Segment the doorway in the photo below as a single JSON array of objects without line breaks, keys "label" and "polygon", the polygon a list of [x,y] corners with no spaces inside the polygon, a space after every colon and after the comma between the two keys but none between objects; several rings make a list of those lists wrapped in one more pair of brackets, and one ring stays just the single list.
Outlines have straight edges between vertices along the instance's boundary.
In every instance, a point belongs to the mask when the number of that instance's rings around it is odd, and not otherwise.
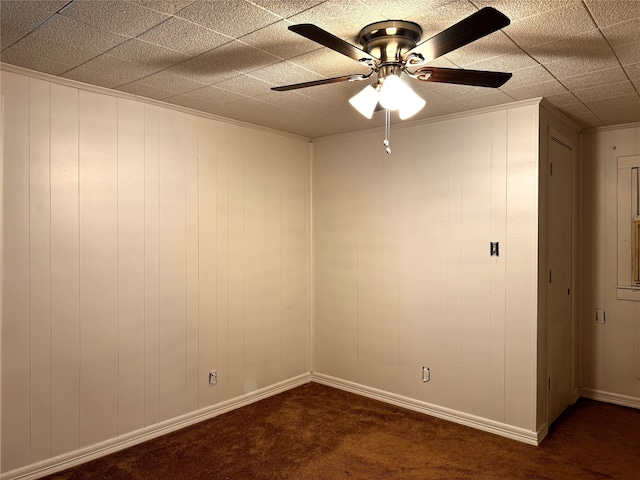
[{"label": "doorway", "polygon": [[573,149],[567,143],[550,136],[549,141],[548,238],[548,255],[549,277],[547,296],[547,348],[548,422],[550,426],[571,402],[572,367],[573,363],[572,342],[572,303],[571,299],[572,267],[572,165]]}]

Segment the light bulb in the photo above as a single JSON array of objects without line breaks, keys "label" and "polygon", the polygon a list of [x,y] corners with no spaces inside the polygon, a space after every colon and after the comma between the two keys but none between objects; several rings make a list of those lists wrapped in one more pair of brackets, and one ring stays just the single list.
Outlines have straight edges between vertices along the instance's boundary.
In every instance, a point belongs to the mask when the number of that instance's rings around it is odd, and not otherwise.
[{"label": "light bulb", "polygon": [[386,109],[391,110],[395,110],[399,108],[400,104],[400,97],[399,95],[402,89],[403,83],[397,75],[389,75],[384,78],[380,91],[379,98],[380,104]]},{"label": "light bulb", "polygon": [[378,102],[379,95],[376,89],[369,85],[350,99],[349,103],[364,116],[371,119],[376,106]]}]

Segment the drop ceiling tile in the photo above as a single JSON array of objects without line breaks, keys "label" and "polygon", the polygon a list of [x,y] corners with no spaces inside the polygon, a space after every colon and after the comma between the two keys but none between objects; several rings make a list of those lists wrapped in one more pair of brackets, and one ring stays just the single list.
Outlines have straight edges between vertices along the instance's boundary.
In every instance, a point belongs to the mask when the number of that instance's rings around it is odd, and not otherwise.
[{"label": "drop ceiling tile", "polygon": [[3,52],[11,51],[11,56],[28,55],[44,58],[55,63],[68,65],[72,68],[83,63],[97,55],[96,52],[77,47],[69,43],[61,43],[46,38],[29,35],[18,42],[17,42]]},{"label": "drop ceiling tile", "polygon": [[31,2],[5,2],[0,2],[0,48],[4,49],[44,22],[51,16],[51,12],[38,8]]},{"label": "drop ceiling tile", "polygon": [[436,21],[438,16],[435,12],[437,9],[448,4],[458,4],[464,7],[466,2],[460,2],[460,0],[406,0],[399,2],[396,0],[360,0],[379,14],[379,19],[403,19],[420,23],[418,20],[424,21],[425,19]]},{"label": "drop ceiling tile", "polygon": [[[561,111],[567,115],[581,115],[590,112],[588,108],[583,102],[578,101],[576,102],[569,103],[561,106]],[[548,99],[550,97],[545,97]]]},{"label": "drop ceiling tile", "polygon": [[619,66],[618,60],[613,52],[610,48],[597,51],[593,51],[589,57],[585,57],[559,60],[544,64],[550,73],[560,80],[568,77],[573,77],[581,74],[609,69]]},{"label": "drop ceiling tile", "polygon": [[18,66],[36,71],[53,75],[59,75],[64,72],[73,68],[75,65],[58,60],[38,56],[31,53],[23,48],[19,45],[14,45],[2,51],[0,58],[2,62]]},{"label": "drop ceiling tile", "polygon": [[269,91],[272,85],[260,79],[246,75],[240,75],[217,83],[216,82],[215,86],[231,92],[255,98]]},{"label": "drop ceiling tile", "polygon": [[[209,51],[193,59],[194,63],[211,72],[224,73],[230,73],[235,72],[246,73],[270,66],[281,61],[282,59],[238,41],[232,41],[214,49]],[[229,75],[222,79],[229,78],[238,74],[234,73],[233,75]]]},{"label": "drop ceiling tile", "polygon": [[256,48],[269,53],[283,59],[288,59],[311,51],[320,48],[318,44],[308,41],[299,35],[287,29],[292,24],[284,20],[280,21],[251,33],[240,38],[242,42]]},{"label": "drop ceiling tile", "polygon": [[124,59],[107,54],[101,54],[82,64],[80,68],[94,72],[98,74],[105,74],[119,79],[118,86],[147,76],[158,71],[159,68],[141,63],[132,63]]},{"label": "drop ceiling tile", "polygon": [[253,0],[253,3],[262,7],[272,13],[283,18],[287,18],[305,11],[321,3],[326,0]]},{"label": "drop ceiling tile", "polygon": [[121,77],[117,77],[109,74],[97,72],[93,70],[89,70],[81,67],[77,67],[61,75],[62,77],[92,85],[95,85],[112,89],[123,84]]},{"label": "drop ceiling tile", "polygon": [[175,93],[162,89],[142,84],[138,82],[133,82],[128,84],[117,87],[116,90],[148,98],[160,100],[174,96],[175,96]]},{"label": "drop ceiling tile", "polygon": [[615,83],[625,81],[627,77],[623,68],[618,65],[603,70],[580,74],[568,77],[562,78],[561,83],[571,90],[581,89],[604,84],[611,82]]},{"label": "drop ceiling tile", "polygon": [[621,109],[636,108],[640,110],[640,96],[636,93],[633,94],[620,96],[611,98],[601,99],[585,102],[588,108],[598,115],[601,112]]},{"label": "drop ceiling tile", "polygon": [[516,100],[524,100],[532,98],[543,97],[566,92],[567,90],[561,83],[556,80],[552,80],[538,84],[525,86],[511,89],[506,86],[502,88],[502,90]]},{"label": "drop ceiling tile", "polygon": [[615,24],[625,22],[631,19],[640,17],[640,2],[633,0],[584,0],[587,6],[599,27],[606,27]]},{"label": "drop ceiling tile", "polygon": [[501,91],[495,91],[495,90],[483,95],[461,100],[459,103],[469,109],[476,109],[508,103],[513,102],[513,99],[508,95]]},{"label": "drop ceiling tile", "polygon": [[281,18],[261,8],[243,0],[216,0],[218,1],[194,2],[180,11],[176,15],[182,18],[224,34],[236,38],[254,31],[265,26],[280,20]]},{"label": "drop ceiling tile", "polygon": [[598,29],[594,29],[577,35],[572,37],[565,37],[560,40],[530,47],[527,51],[531,56],[541,63],[546,64],[554,61],[561,60],[565,61],[591,57],[595,51],[607,52],[611,50],[608,44]]},{"label": "drop ceiling tile", "polygon": [[181,10],[195,1],[196,0],[129,0],[135,3],[141,5],[149,9],[157,12],[164,13],[172,15],[176,13]]},{"label": "drop ceiling tile", "polygon": [[203,84],[210,85],[231,78],[238,76],[241,72],[231,69],[223,68],[217,61],[218,56],[211,54],[215,51],[209,52],[176,64],[167,70],[174,73],[188,77]]},{"label": "drop ceiling tile", "polygon": [[513,21],[519,20],[527,17],[539,15],[543,13],[552,11],[561,8],[566,7],[571,4],[578,4],[581,0],[490,0],[475,0],[474,2],[480,7],[492,6],[503,13]]},{"label": "drop ceiling tile", "polygon": [[337,53],[327,48],[321,48],[311,52],[289,59],[290,62],[301,67],[314,72],[323,77],[330,77],[357,74],[367,74],[372,70],[367,67],[346,56]]},{"label": "drop ceiling tile", "polygon": [[607,83],[609,84],[591,87],[584,89],[573,90],[573,92],[577,98],[584,102],[589,102],[597,100],[628,95],[632,95],[636,93],[631,81],[625,80],[626,81],[615,83]]},{"label": "drop ceiling tile", "polygon": [[247,98],[245,96],[237,93],[231,92],[215,86],[207,86],[202,88],[188,92],[185,95],[208,103],[212,105],[221,105],[233,103]]},{"label": "drop ceiling tile", "polygon": [[602,31],[608,42],[614,47],[631,43],[637,43],[640,30],[640,17],[625,22],[616,24],[602,29]]},{"label": "drop ceiling tile", "polygon": [[54,13],[62,9],[65,5],[69,3],[69,0],[15,0],[7,1],[3,0],[2,3],[11,3],[24,4],[28,3],[30,6],[44,10],[50,13]]},{"label": "drop ceiling tile", "polygon": [[196,110],[210,112],[218,105],[212,102],[208,102],[198,98],[191,97],[182,93],[181,95],[174,96],[166,98],[162,101],[169,103]]},{"label": "drop ceiling tile", "polygon": [[[350,98],[360,91],[367,85],[367,81],[355,81],[353,82],[346,82],[323,85],[297,90],[296,92],[302,95],[336,106],[342,106],[347,105]],[[285,92],[274,92],[277,94],[287,93]]]},{"label": "drop ceiling tile", "polygon": [[569,92],[559,93],[560,94],[549,95],[545,97],[548,101],[558,108],[568,106],[579,105],[586,109],[586,107],[577,99],[573,93]]},{"label": "drop ceiling tile", "polygon": [[555,80],[555,78],[548,72],[544,66],[540,65],[536,65],[534,66],[513,71],[513,77],[504,85],[503,89],[511,89],[545,82]]},{"label": "drop ceiling tile", "polygon": [[[441,95],[454,101],[462,101],[462,100],[486,95],[494,89],[484,87],[450,84],[430,82],[434,89]],[[507,90],[503,87],[503,91]]]},{"label": "drop ceiling tile", "polygon": [[131,37],[138,35],[167,19],[168,15],[147,9],[137,4],[121,0],[98,1],[92,0],[77,0],[64,9],[62,15],[74,19],[87,25],[92,25],[102,31],[107,31]]},{"label": "drop ceiling tile", "polygon": [[108,51],[108,54],[125,60],[134,64],[138,64],[158,70],[165,69],[188,59],[188,56],[175,50],[171,50],[163,47],[136,39],[132,39]]},{"label": "drop ceiling tile", "polygon": [[420,112],[416,116],[411,118],[417,120],[427,118],[431,118],[463,112],[469,109],[460,103],[453,101],[448,101],[450,102],[432,105],[428,105]]},{"label": "drop ceiling tile", "polygon": [[70,18],[62,15],[56,14],[52,18],[39,28],[30,34],[28,38],[35,41],[51,41],[73,46],[77,46],[81,45],[83,50],[87,50],[96,53],[102,53],[126,41],[127,37],[101,30],[95,27]]},{"label": "drop ceiling tile", "polygon": [[[379,13],[370,7],[362,3],[355,1],[341,1],[337,2],[325,2],[303,12],[288,19],[292,24],[311,23],[348,42],[359,47],[357,40],[357,36],[360,30],[366,25],[377,21],[384,20],[384,18],[380,18]],[[315,45],[317,49],[318,44],[303,37],[303,41]]]},{"label": "drop ceiling tile", "polygon": [[187,21],[177,17],[172,17],[137,37],[141,40],[163,47],[178,51],[189,56],[194,56],[198,55],[222,45],[232,40],[230,37],[225,36],[206,28]]},{"label": "drop ceiling tile", "polygon": [[640,63],[635,63],[637,64],[626,65],[625,64],[624,69],[626,73],[631,80],[640,80]]},{"label": "drop ceiling tile", "polygon": [[172,92],[175,94],[181,94],[202,88],[206,85],[192,79],[179,75],[168,70],[163,70],[140,79],[136,82],[139,84]]},{"label": "drop ceiling tile", "polygon": [[618,108],[620,109],[597,112],[597,116],[607,125],[631,123],[640,122],[640,109],[637,105],[629,108]]},{"label": "drop ceiling tile", "polygon": [[251,76],[262,80],[276,86],[288,85],[317,80],[321,79],[321,76],[287,61],[283,61],[255,71],[251,72]]},{"label": "drop ceiling tile", "polygon": [[258,99],[280,107],[318,117],[325,118],[335,118],[336,105],[332,105],[310,97],[301,94],[295,91],[287,92],[269,92]]},{"label": "drop ceiling tile", "polygon": [[571,3],[560,8],[524,18],[513,22],[503,30],[508,35],[522,48],[527,50],[534,46],[557,41],[567,37],[572,37],[584,32],[590,31],[597,28],[585,6],[581,3]]},{"label": "drop ceiling tile", "polygon": [[463,20],[477,11],[471,2],[459,1],[446,2],[436,5],[433,9],[425,10],[420,9],[412,14],[410,20],[419,24],[423,30],[422,41],[426,40]]},{"label": "drop ceiling tile", "polygon": [[583,128],[593,128],[600,127],[605,125],[603,121],[599,118],[593,112],[589,111],[574,114],[565,112],[561,110],[566,116],[580,127]]},{"label": "drop ceiling tile", "polygon": [[621,64],[624,65],[632,64],[640,62],[640,42],[635,42],[637,43],[633,43],[614,47],[615,52]]},{"label": "drop ceiling tile", "polygon": [[510,53],[490,58],[463,66],[468,69],[502,71],[505,72],[512,72],[516,70],[537,66],[539,63],[521,49],[514,45],[514,50]]},{"label": "drop ceiling tile", "polygon": [[507,54],[517,52],[518,48],[504,33],[497,31],[472,43],[455,50],[445,56],[455,64],[462,67],[485,60]]}]

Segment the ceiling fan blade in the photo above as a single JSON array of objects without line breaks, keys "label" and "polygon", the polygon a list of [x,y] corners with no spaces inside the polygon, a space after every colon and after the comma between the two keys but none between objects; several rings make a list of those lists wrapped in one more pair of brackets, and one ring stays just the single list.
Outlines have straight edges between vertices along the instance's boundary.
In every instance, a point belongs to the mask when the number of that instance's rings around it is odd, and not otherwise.
[{"label": "ceiling fan blade", "polygon": [[341,39],[313,24],[298,24],[287,27],[292,31],[307,38],[348,57],[372,67],[376,65],[379,61],[377,58],[355,46]]},{"label": "ceiling fan blade", "polygon": [[488,71],[431,67],[423,67],[410,74],[412,77],[422,81],[455,84],[497,88],[501,86],[512,77],[512,73]]},{"label": "ceiling fan blade", "polygon": [[510,19],[497,10],[491,7],[485,7],[454,25],[418,45],[404,54],[402,59],[406,60],[412,54],[419,52],[424,59],[419,63],[429,62],[456,49],[461,47],[498,30],[510,24]]},{"label": "ceiling fan blade", "polygon": [[271,90],[278,91],[286,91],[310,87],[322,85],[347,81],[354,81],[363,80],[371,75],[347,75],[339,77],[336,77],[319,80],[288,85],[284,86],[272,87]]}]

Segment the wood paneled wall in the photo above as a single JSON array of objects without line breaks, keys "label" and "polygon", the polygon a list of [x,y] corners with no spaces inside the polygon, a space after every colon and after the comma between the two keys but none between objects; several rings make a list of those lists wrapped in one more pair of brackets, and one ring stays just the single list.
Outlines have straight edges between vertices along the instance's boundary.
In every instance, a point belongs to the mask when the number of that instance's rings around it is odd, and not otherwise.
[{"label": "wood paneled wall", "polygon": [[[591,390],[590,394],[597,398],[640,407],[640,302],[617,299],[618,262],[618,229],[617,224],[618,210],[618,157],[640,155],[640,126],[623,127],[584,134],[583,194],[582,199],[583,215],[582,250],[583,280],[580,318],[582,333],[582,387]],[[596,308],[603,309],[606,315],[606,323],[596,323]]]},{"label": "wood paneled wall", "polygon": [[[233,398],[309,371],[309,224],[309,146],[305,141],[200,117],[128,99],[66,86],[9,72],[2,72],[4,148],[3,219],[4,252],[2,356],[2,472],[8,471],[99,442]],[[218,385],[210,388],[207,383],[209,369],[218,370]]]},{"label": "wood paneled wall", "polygon": [[[391,141],[392,155],[385,155],[380,132],[316,142],[314,152],[315,371],[344,380],[536,432],[536,361],[538,256],[538,105],[534,104],[393,130]],[[431,382],[423,383],[420,376],[423,365],[431,368]],[[489,257],[491,241],[499,241],[500,257]]]}]

